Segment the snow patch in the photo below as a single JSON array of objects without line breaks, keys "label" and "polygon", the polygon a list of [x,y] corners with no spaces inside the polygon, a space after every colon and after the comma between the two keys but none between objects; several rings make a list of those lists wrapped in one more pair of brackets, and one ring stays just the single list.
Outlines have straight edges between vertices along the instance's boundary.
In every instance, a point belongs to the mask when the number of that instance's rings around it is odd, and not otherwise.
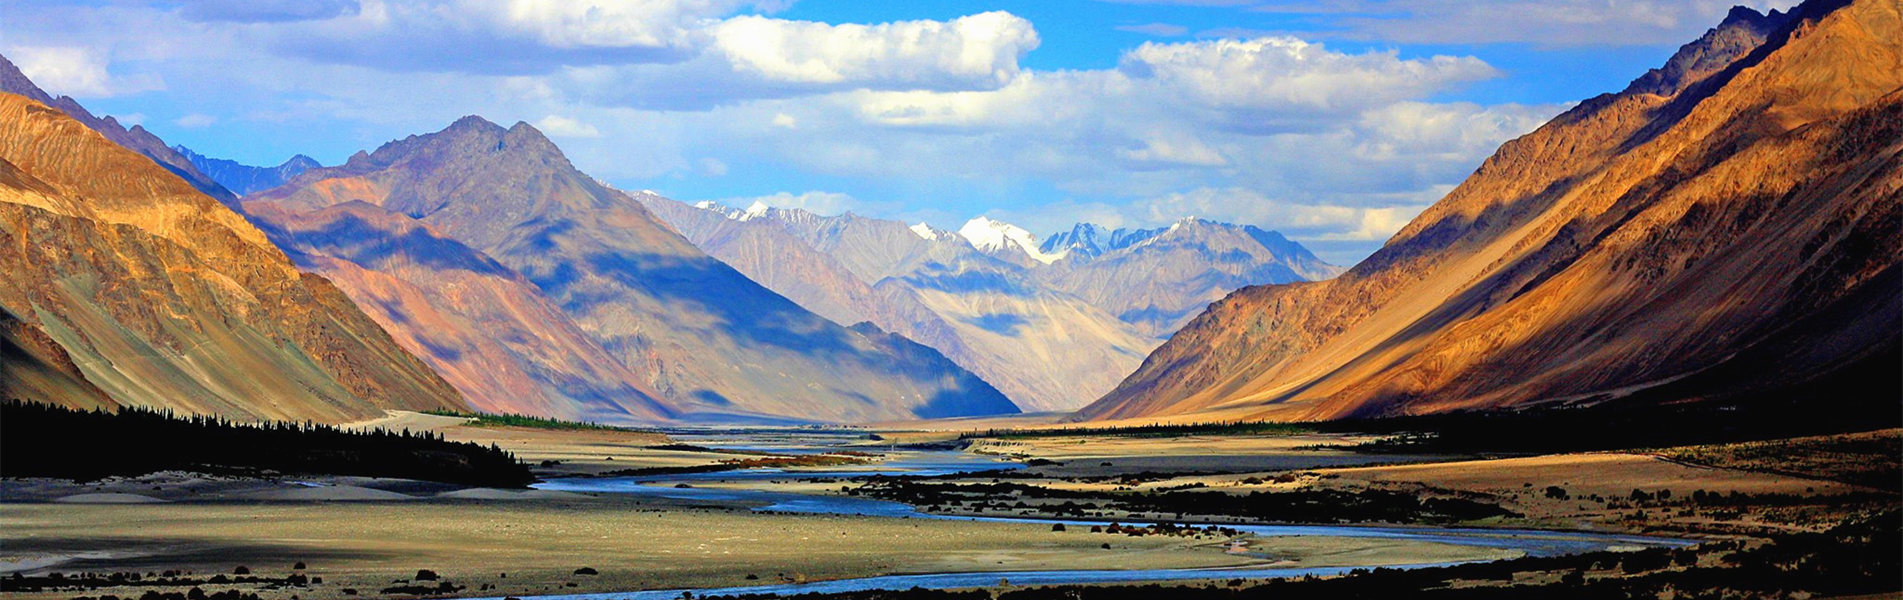
[{"label": "snow patch", "polygon": [[1049,253],[1040,250],[1035,237],[1028,231],[1016,226],[980,216],[966,223],[957,233],[968,241],[976,249],[989,253],[1018,251],[1043,264],[1050,264],[1064,257],[1068,250]]},{"label": "snow patch", "polygon": [[737,220],[747,221],[766,216],[772,208],[762,201],[756,201],[735,219]]}]

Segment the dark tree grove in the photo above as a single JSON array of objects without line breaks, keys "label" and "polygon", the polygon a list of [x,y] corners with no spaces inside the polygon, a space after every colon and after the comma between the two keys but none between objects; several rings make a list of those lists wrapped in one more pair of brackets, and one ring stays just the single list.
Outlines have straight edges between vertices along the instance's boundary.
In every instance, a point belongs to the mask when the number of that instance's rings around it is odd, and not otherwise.
[{"label": "dark tree grove", "polygon": [[238,423],[207,416],[183,416],[140,408],[123,408],[116,411],[81,411],[35,403],[8,401],[0,404],[0,472],[9,477],[45,477],[87,480],[173,470],[228,474],[289,474],[387,477],[495,487],[522,487],[535,481],[526,465],[498,447],[448,441],[431,432],[354,431],[313,423]]}]

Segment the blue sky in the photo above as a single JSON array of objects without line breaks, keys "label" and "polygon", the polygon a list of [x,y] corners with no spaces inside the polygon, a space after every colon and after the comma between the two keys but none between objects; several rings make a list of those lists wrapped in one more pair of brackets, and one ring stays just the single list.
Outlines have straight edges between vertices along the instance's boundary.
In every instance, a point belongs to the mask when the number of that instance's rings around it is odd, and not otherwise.
[{"label": "blue sky", "polygon": [[[439,129],[465,113],[536,124],[566,150],[577,167],[624,189],[653,189],[677,199],[770,204],[926,222],[950,229],[983,214],[1045,234],[1085,220],[1112,226],[1155,226],[1193,215],[1281,230],[1336,263],[1358,261],[1472,170],[1500,142],[1530,130],[1577,100],[1617,89],[1723,18],[1729,0],[916,0],[901,2],[834,0],[11,0],[0,8],[0,50],[48,89],[210,155],[269,165],[303,152],[329,165],[393,139]],[[1747,0],[1755,9],[1786,8],[1789,0]]]}]

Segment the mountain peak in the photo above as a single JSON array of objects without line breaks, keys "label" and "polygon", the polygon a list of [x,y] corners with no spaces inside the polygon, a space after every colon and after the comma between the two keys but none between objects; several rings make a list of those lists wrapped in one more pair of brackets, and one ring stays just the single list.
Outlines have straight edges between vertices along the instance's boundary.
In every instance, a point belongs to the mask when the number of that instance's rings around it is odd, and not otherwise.
[{"label": "mountain peak", "polygon": [[911,231],[923,239],[930,241],[936,241],[948,239],[956,239],[958,234],[948,231],[935,228],[922,221],[909,227]]},{"label": "mountain peak", "polygon": [[1724,20],[1697,39],[1680,47],[1663,66],[1651,70],[1635,80],[1626,88],[1625,93],[1675,94],[1695,82],[1730,65],[1733,61],[1759,47],[1767,37],[1790,20],[1792,13],[1783,13],[1773,10],[1766,14],[1744,6],[1734,6]]},{"label": "mountain peak", "polygon": [[445,128],[442,132],[463,131],[488,131],[501,132],[505,131],[501,126],[481,116],[472,114],[461,117]]},{"label": "mountain peak", "polygon": [[1040,250],[1035,237],[1029,231],[1011,224],[993,220],[985,216],[980,216],[967,222],[957,233],[968,241],[974,247],[984,252],[993,254],[1019,252],[1040,263],[1049,264],[1063,257],[1063,252],[1047,253]]},{"label": "mountain peak", "polygon": [[297,154],[287,160],[278,167],[280,169],[294,169],[300,171],[316,168],[320,168],[323,166],[315,159],[303,154]]}]

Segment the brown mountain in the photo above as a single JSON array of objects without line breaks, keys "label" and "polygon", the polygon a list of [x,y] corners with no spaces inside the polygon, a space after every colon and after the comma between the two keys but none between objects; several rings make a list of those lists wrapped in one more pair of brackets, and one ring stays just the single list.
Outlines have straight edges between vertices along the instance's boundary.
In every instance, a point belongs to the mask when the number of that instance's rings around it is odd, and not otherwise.
[{"label": "brown mountain", "polygon": [[143,406],[246,419],[305,419],[334,422],[381,415],[384,408],[427,409],[465,407],[456,391],[409,354],[322,277],[302,273],[245,219],[146,157],[118,145],[61,111],[20,95],[0,94],[0,266],[8,275],[0,284],[0,335],[5,341],[0,368],[0,395],[82,407]]},{"label": "brown mountain", "polygon": [[4,56],[0,56],[0,92],[19,95],[59,110],[119,145],[144,155],[175,175],[185,180],[201,192],[229,205],[234,205],[237,196],[200,170],[186,157],[167,145],[162,140],[139,125],[127,129],[112,116],[96,117],[72,98],[67,96],[53,97],[37,86]]},{"label": "brown mountain", "polygon": [[[1131,378],[1080,414],[1089,419],[1304,419],[1643,400],[1651,402],[1767,396],[1829,378],[1876,373],[1874,393],[1893,408],[1903,295],[1903,158],[1903,8],[1892,0],[1804,4],[1789,15],[1741,10],[1622,92],[1589,99],[1536,131],[1504,145],[1459,187],[1412,222],[1368,260],[1330,281],[1243,289],[1213,306],[1155,352]],[[1821,396],[1821,411],[1851,398]]]},{"label": "brown mountain", "polygon": [[270,203],[250,202],[247,213],[302,267],[330,279],[412,353],[421,358],[459,390],[479,411],[601,422],[660,421],[673,417],[674,410],[659,403],[658,395],[642,387],[641,378],[611,356],[526,278],[486,256],[412,219],[364,202],[352,201],[309,212],[294,212]]},{"label": "brown mountain", "polygon": [[[246,198],[248,213],[304,215],[357,201],[426,226],[426,231],[484,255],[521,276],[636,378],[633,387],[654,392],[683,419],[760,418],[842,422],[1005,413],[1018,410],[997,390],[928,348],[882,332],[839,326],[764,288],[700,250],[651,215],[636,200],[574,169],[556,146],[526,123],[507,128],[470,116],[437,133],[394,141],[371,153],[359,153],[342,166],[310,170],[284,186]],[[410,252],[404,263],[427,267],[443,259],[430,251]],[[376,260],[351,259],[354,263],[382,272]],[[461,309],[451,309],[472,322],[482,321]],[[423,332],[405,332],[398,337],[424,339]],[[412,273],[395,275],[419,283],[425,280]],[[386,319],[394,328],[422,327]],[[422,309],[416,305],[391,314]]]}]

